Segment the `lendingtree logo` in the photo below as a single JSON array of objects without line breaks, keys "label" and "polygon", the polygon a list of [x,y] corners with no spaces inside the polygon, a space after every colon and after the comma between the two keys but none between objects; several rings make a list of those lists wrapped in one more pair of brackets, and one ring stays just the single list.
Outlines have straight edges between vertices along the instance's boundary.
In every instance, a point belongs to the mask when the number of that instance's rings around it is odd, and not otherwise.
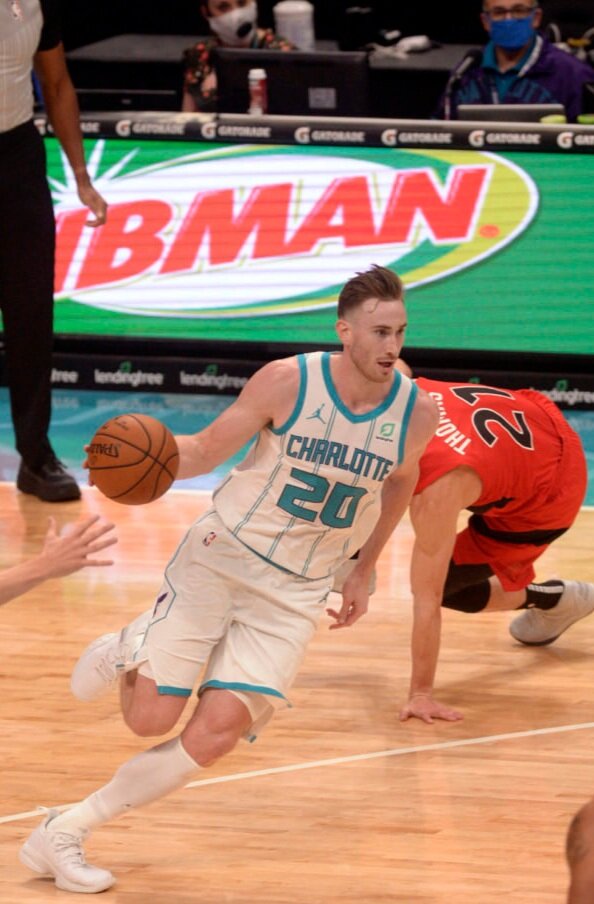
[{"label": "lendingtree logo", "polygon": [[164,374],[159,371],[148,371],[136,366],[130,361],[122,361],[116,369],[108,370],[97,367],[94,368],[94,384],[103,385],[130,386],[136,388],[143,386],[150,386],[161,387],[164,383]]},{"label": "lendingtree logo", "polygon": [[[109,221],[99,230],[85,229],[88,212],[80,207],[72,181],[52,175],[57,221],[56,295],[86,304],[134,314],[175,317],[231,317],[289,313],[334,305],[340,285],[356,271],[374,262],[395,268],[409,287],[440,279],[495,253],[522,232],[533,217],[537,206],[536,186],[520,168],[497,155],[473,151],[295,147],[290,149],[246,146],[223,147],[170,157],[171,145],[150,142],[152,162],[143,162],[150,152],[141,144],[121,156],[120,146],[99,141],[89,161],[97,185],[110,199]],[[103,171],[102,158],[116,161]]]}]

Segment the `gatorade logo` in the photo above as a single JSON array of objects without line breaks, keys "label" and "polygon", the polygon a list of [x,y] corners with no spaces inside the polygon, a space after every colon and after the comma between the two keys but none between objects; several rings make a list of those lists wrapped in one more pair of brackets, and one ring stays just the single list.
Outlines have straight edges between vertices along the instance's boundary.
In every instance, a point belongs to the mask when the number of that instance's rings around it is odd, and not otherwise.
[{"label": "gatorade logo", "polygon": [[200,130],[201,134],[205,139],[210,140],[216,138],[217,134],[217,126],[216,122],[207,122],[202,124]]},{"label": "gatorade logo", "polygon": [[120,120],[116,123],[115,128],[116,134],[121,137],[129,137],[131,133],[131,126],[132,124],[130,120]]},{"label": "gatorade logo", "polygon": [[[492,153],[426,149],[244,146],[203,146],[150,142],[141,144],[98,141],[88,157],[97,170],[91,173],[98,190],[111,200],[108,221],[100,230],[87,229],[88,210],[81,207],[73,185],[63,174],[51,173],[57,224],[56,297],[137,316],[208,317],[286,314],[334,306],[340,286],[357,271],[367,269],[371,262],[394,268],[410,288],[443,278],[495,253],[522,233],[536,212],[538,196],[532,180],[519,166]],[[300,127],[295,134],[300,143],[309,141],[310,127]],[[130,120],[121,120],[116,127],[122,135],[129,129]]]},{"label": "gatorade logo", "polygon": [[558,134],[557,137],[557,145],[562,149],[571,149],[573,145],[574,136],[572,132],[565,131]]},{"label": "gatorade logo", "polygon": [[311,140],[311,130],[308,126],[303,126],[296,129],[294,135],[295,140],[300,144],[309,144]]}]

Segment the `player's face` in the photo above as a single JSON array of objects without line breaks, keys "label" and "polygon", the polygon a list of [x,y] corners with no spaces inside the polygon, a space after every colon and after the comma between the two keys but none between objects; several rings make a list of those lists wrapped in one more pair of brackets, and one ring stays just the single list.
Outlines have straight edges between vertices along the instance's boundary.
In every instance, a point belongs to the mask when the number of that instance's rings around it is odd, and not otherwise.
[{"label": "player's face", "polygon": [[399,356],[403,345],[406,325],[406,314],[403,302],[399,300],[381,301],[374,298],[367,300],[349,313],[348,318],[338,322],[337,329],[346,353],[359,373],[372,382],[387,382],[392,380],[395,363]]}]

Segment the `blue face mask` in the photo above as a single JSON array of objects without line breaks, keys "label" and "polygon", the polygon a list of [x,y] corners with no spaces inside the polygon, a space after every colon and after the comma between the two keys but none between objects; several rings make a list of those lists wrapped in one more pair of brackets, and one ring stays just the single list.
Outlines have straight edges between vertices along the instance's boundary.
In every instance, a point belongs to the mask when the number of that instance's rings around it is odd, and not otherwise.
[{"label": "blue face mask", "polygon": [[508,18],[491,22],[490,33],[490,37],[495,45],[502,48],[512,50],[524,47],[528,42],[532,40],[535,34],[535,30],[532,25],[532,15],[524,18],[518,19]]}]

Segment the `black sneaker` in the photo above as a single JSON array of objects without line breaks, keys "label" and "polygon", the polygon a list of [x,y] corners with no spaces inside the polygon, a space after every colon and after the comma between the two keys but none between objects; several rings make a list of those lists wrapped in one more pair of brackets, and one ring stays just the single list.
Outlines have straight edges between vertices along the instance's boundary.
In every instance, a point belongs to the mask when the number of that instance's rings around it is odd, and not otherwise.
[{"label": "black sneaker", "polygon": [[38,468],[34,470],[30,468],[22,461],[17,475],[16,486],[21,492],[33,495],[44,501],[51,502],[59,502],[77,500],[81,498],[81,493],[78,483],[65,469],[61,462],[53,456]]}]

